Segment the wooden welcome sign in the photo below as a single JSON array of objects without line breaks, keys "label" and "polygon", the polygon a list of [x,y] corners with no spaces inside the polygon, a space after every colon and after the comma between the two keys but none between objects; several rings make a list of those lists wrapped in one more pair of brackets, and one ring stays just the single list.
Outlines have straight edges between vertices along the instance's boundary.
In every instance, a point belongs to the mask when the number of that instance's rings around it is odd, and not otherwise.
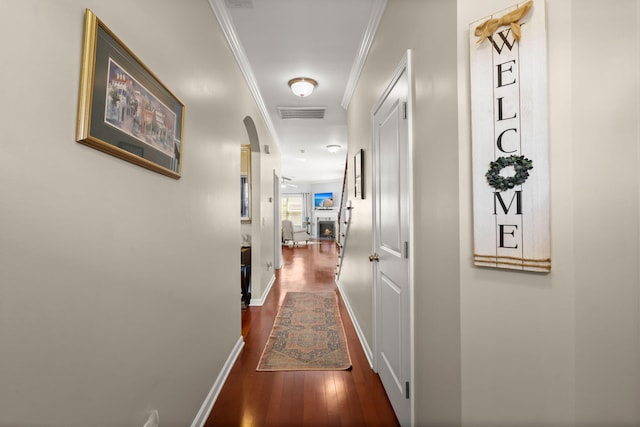
[{"label": "wooden welcome sign", "polygon": [[474,264],[478,266],[545,272],[551,271],[549,193],[548,97],[545,0],[524,2],[470,24],[470,59],[472,122],[473,192],[474,224]]}]

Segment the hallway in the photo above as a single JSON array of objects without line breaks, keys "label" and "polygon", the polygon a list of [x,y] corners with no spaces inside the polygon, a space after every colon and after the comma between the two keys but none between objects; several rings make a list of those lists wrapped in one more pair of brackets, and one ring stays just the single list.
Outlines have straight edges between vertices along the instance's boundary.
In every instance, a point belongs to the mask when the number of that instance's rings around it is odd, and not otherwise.
[{"label": "hallway", "polygon": [[313,371],[257,372],[256,367],[274,321],[279,306],[287,291],[318,291],[337,290],[334,279],[337,254],[335,242],[315,242],[309,245],[291,248],[283,246],[283,268],[276,273],[276,280],[263,307],[250,307],[242,312],[242,329],[245,345],[228,378],[213,408],[205,426],[240,426],[244,427],[265,426],[281,427],[286,426],[376,426],[385,427],[399,425],[377,375],[370,368],[346,309],[340,297],[340,309],[353,366],[350,371]]}]

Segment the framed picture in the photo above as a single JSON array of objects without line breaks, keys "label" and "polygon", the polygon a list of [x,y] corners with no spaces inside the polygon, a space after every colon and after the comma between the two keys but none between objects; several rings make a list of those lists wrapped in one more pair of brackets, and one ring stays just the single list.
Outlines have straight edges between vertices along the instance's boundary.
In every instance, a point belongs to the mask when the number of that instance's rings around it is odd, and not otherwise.
[{"label": "framed picture", "polygon": [[355,193],[355,198],[363,199],[365,198],[364,187],[364,178],[363,174],[364,168],[364,150],[360,148],[356,153],[354,157],[354,171]]},{"label": "framed picture", "polygon": [[240,158],[240,198],[241,202],[240,206],[241,222],[251,222],[251,191],[252,187],[251,182],[251,146],[248,144],[241,145]]},{"label": "framed picture", "polygon": [[182,148],[185,106],[96,16],[87,8],[85,19],[80,89],[76,135],[77,141],[140,166],[176,179],[181,177]]}]

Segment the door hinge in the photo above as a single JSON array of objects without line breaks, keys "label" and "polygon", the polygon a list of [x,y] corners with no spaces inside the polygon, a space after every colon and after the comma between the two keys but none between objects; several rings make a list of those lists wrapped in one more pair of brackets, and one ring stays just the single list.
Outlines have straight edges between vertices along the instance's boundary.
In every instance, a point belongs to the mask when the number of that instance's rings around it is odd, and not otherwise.
[{"label": "door hinge", "polygon": [[402,118],[406,120],[408,116],[408,103],[406,102],[403,103]]},{"label": "door hinge", "polygon": [[410,398],[410,384],[407,380],[405,383],[405,398],[408,399]]},{"label": "door hinge", "polygon": [[404,243],[404,257],[408,259],[409,257],[409,243],[410,242],[406,241]]}]

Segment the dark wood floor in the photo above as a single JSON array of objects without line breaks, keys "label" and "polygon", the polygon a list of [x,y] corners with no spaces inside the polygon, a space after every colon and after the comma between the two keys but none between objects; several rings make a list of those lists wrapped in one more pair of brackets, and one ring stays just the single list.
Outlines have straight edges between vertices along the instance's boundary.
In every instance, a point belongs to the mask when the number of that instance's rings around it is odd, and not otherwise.
[{"label": "dark wood floor", "polygon": [[[326,241],[295,248],[283,247],[283,268],[276,273],[276,280],[271,291],[262,307],[250,307],[242,313],[242,329],[245,345],[228,378],[213,408],[205,426],[277,427],[354,426],[399,426],[377,374],[371,370],[334,281],[337,253],[335,243]],[[338,294],[341,312],[353,366],[350,371],[319,371],[257,372],[256,367],[272,327],[278,307],[287,291],[321,291],[334,290]]]}]

